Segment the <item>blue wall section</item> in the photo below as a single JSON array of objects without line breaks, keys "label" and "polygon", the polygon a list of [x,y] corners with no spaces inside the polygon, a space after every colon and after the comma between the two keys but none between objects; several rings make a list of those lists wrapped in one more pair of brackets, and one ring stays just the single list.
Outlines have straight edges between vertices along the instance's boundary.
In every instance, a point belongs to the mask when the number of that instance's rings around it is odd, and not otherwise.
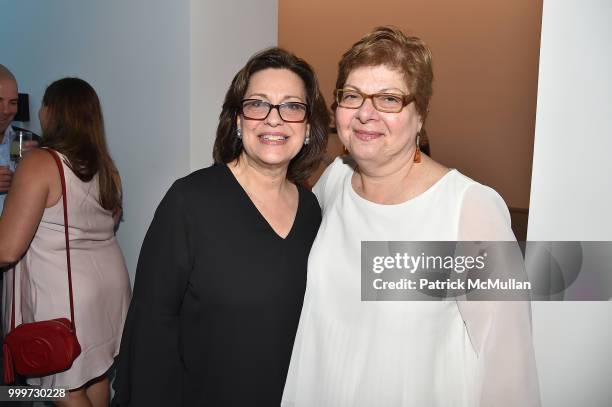
[{"label": "blue wall section", "polygon": [[51,1],[22,0],[3,3],[0,31],[0,61],[11,69],[18,79],[21,91],[28,92],[33,116],[29,127],[38,132],[37,112],[44,89],[52,81],[65,76],[78,76],[90,82],[98,92],[103,106],[109,147],[123,178],[125,219],[118,234],[130,272],[133,276],[141,243],[156,206],[171,182],[189,171],[190,105],[190,4],[189,0],[171,1],[161,0],[97,1],[55,0]]}]

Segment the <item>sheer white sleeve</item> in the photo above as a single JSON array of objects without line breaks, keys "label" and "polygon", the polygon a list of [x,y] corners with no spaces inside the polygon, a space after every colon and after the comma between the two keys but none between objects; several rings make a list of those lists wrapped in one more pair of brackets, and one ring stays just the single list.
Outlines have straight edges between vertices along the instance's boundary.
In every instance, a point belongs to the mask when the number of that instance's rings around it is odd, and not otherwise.
[{"label": "sheer white sleeve", "polygon": [[[457,301],[458,306],[472,344],[478,356],[479,374],[479,390],[480,407],[525,407],[540,406],[539,389],[532,336],[530,303],[525,301]],[[467,189],[460,212],[458,230],[458,240],[471,241],[515,241],[512,231],[509,212],[502,198],[493,190],[475,183]]]},{"label": "sheer white sleeve", "polygon": [[465,193],[460,211],[458,230],[458,240],[469,241],[512,241],[516,240],[511,228],[511,224],[510,215],[507,207],[500,195],[491,188],[475,183],[467,188]]}]

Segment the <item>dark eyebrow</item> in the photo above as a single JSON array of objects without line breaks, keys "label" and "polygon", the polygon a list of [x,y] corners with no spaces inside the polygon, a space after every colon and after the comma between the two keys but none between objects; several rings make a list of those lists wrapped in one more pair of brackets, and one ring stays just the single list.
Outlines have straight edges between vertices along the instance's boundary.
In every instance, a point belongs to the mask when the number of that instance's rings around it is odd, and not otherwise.
[{"label": "dark eyebrow", "polygon": [[[284,103],[285,100],[290,99],[298,99],[300,102],[305,103],[302,97],[298,96],[290,95],[286,95],[281,99]],[[269,100],[268,96],[264,94],[260,93],[255,93],[250,95],[249,94],[248,98],[251,98],[255,96],[263,98],[267,100]]]}]

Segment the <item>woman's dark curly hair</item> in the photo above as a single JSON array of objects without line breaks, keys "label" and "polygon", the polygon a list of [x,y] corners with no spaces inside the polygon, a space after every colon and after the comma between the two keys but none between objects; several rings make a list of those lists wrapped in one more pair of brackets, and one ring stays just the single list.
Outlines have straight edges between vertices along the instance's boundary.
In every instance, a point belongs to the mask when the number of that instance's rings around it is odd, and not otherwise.
[{"label": "woman's dark curly hair", "polygon": [[213,152],[214,163],[228,163],[238,158],[243,150],[242,140],[236,136],[237,126],[237,117],[240,112],[240,106],[249,84],[250,79],[254,73],[270,68],[277,69],[286,69],[298,75],[304,83],[308,108],[307,122],[310,126],[310,143],[303,146],[297,155],[290,161],[286,177],[292,182],[301,183],[305,181],[319,164],[326,147],[330,116],[323,97],[320,91],[317,78],[313,70],[307,62],[280,48],[274,47],[260,52],[252,56],[241,70],[235,76],[226,94],[219,120]]}]

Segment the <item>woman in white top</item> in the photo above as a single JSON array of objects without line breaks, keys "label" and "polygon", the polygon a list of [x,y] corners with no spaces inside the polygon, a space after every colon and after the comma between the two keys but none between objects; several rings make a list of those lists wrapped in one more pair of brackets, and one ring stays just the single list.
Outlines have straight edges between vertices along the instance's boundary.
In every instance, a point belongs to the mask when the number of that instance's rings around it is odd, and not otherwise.
[{"label": "woman in white top", "polygon": [[495,191],[437,163],[419,151],[419,139],[428,110],[433,76],[430,51],[420,38],[408,37],[395,28],[381,27],[365,36],[344,54],[340,62],[334,108],[338,134],[355,163],[339,158],[325,172],[314,189],[323,210],[323,220],[309,257],[307,289],[282,402],[283,407],[339,407],[538,406],[540,402],[532,339],[529,303],[522,302],[412,301],[361,302],[361,241],[513,241],[509,213],[502,199]]}]

